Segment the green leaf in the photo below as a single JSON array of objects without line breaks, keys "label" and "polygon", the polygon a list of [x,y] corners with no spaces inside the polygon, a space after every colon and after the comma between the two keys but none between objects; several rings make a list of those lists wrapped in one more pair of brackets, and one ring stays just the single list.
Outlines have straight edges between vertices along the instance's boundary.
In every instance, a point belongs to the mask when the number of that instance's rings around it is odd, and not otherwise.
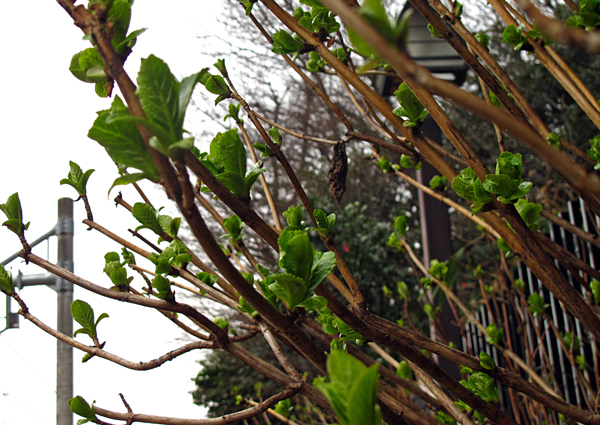
[{"label": "green leaf", "polygon": [[131,32],[125,39],[115,46],[115,48],[118,48],[124,45],[126,45],[130,48],[134,46],[137,40],[137,37],[144,33],[147,29],[148,28],[142,28]]},{"label": "green leaf", "polygon": [[480,366],[485,369],[490,370],[494,370],[496,369],[496,365],[494,360],[491,356],[484,352],[481,352],[479,355],[480,362]]},{"label": "green leaf", "polygon": [[204,283],[210,286],[212,286],[218,281],[218,277],[210,273],[206,272],[200,272],[196,274],[196,277]]},{"label": "green leaf", "polygon": [[329,251],[324,253],[316,251],[314,253],[314,258],[308,283],[309,290],[312,291],[332,272],[336,265],[336,260],[335,253]]},{"label": "green leaf", "polygon": [[246,9],[245,10],[246,16],[249,16],[255,3],[250,1],[251,0],[241,0]]},{"label": "green leaf", "polygon": [[327,306],[327,300],[323,297],[317,296],[313,296],[308,298],[297,304],[299,305],[296,306],[304,307],[306,310],[311,311],[315,311],[319,309]]},{"label": "green leaf", "polygon": [[178,268],[182,268],[190,262],[193,256],[188,249],[184,243],[178,239],[174,239],[167,248],[165,248],[160,256],[165,258],[169,260],[170,265]]},{"label": "green leaf", "polygon": [[244,179],[244,182],[240,190],[240,198],[248,198],[250,195],[250,191],[252,187],[258,178],[260,174],[261,174],[267,170],[261,167],[264,165],[262,161],[258,161],[248,170]]},{"label": "green leaf", "polygon": [[378,364],[368,368],[358,360],[344,351],[333,349],[327,361],[327,369],[330,379],[330,383],[323,379],[315,380],[313,385],[327,397],[341,424],[346,425],[379,425],[381,421],[381,415],[377,406]]},{"label": "green leaf", "polygon": [[434,277],[440,280],[444,280],[447,272],[448,272],[448,268],[446,264],[444,262],[440,262],[436,259],[432,259],[430,263],[429,273]]},{"label": "green leaf", "polygon": [[228,105],[228,109],[229,113],[224,117],[223,121],[227,121],[227,118],[231,118],[237,123],[242,123],[244,122],[239,116],[241,106],[242,105],[238,103],[238,104],[231,103]]},{"label": "green leaf", "polygon": [[503,41],[514,46],[514,50],[518,51],[522,50],[527,42],[527,36],[523,35],[521,30],[516,28],[514,25],[509,25],[503,32],[502,37]]},{"label": "green leaf", "polygon": [[12,274],[5,269],[4,265],[0,264],[0,290],[8,296],[13,294],[15,289],[12,280]]},{"label": "green leaf", "polygon": [[284,30],[281,30],[273,35],[273,45],[272,52],[279,54],[287,54],[294,53],[298,51],[304,47],[304,43],[291,35]]},{"label": "green leaf", "polygon": [[534,316],[542,315],[546,309],[549,305],[544,303],[544,298],[540,295],[536,293],[532,293],[528,298],[528,302],[530,311],[532,312]]},{"label": "green leaf", "polygon": [[144,228],[150,229],[158,235],[162,232],[162,228],[159,223],[157,216],[157,212],[149,205],[145,203],[139,202],[134,205],[132,211],[132,215],[142,224],[136,228],[136,232],[137,231]]},{"label": "green leaf", "polygon": [[191,98],[192,93],[197,83],[201,81],[204,75],[208,74],[208,68],[206,68],[197,73],[184,78],[181,82],[179,87],[178,100],[177,129],[183,129],[184,120],[186,111]]},{"label": "green leaf", "polygon": [[74,332],[74,336],[80,333],[83,333],[93,337],[97,336],[93,310],[90,305],[86,302],[81,300],[75,300],[71,305],[71,312],[74,320],[82,326],[82,328]]},{"label": "green leaf", "polygon": [[396,370],[396,374],[402,378],[408,380],[412,380],[413,378],[413,372],[411,368],[405,360],[402,360],[398,365],[397,369]]},{"label": "green leaf", "polygon": [[157,292],[157,297],[168,302],[174,302],[175,300],[173,291],[171,289],[171,282],[166,278],[161,275],[157,275],[152,281],[152,286]]},{"label": "green leaf", "polygon": [[382,154],[380,160],[375,163],[382,169],[382,171],[385,173],[389,172],[391,167],[391,164]]},{"label": "green leaf", "polygon": [[242,230],[245,225],[237,215],[233,215],[233,216],[223,220],[223,225],[229,233],[222,237],[229,237],[236,241],[241,241],[241,234]]},{"label": "green leaf", "polygon": [[420,170],[421,168],[421,162],[415,162],[411,156],[402,154],[401,157],[400,161],[400,165],[405,168],[413,168],[416,170]]},{"label": "green leaf", "polygon": [[486,332],[488,336],[487,335],[486,341],[490,344],[498,344],[498,345],[502,343],[504,338],[504,332],[503,328],[498,328],[496,324],[492,323],[486,327]]},{"label": "green leaf", "polygon": [[123,267],[118,267],[120,268],[116,268],[110,275],[110,278],[113,284],[118,287],[121,285],[128,285],[127,274],[127,270]]},{"label": "green leaf", "polygon": [[[79,62],[79,69],[71,69],[72,68],[76,68],[73,63],[74,57],[73,58],[70,70],[77,78],[89,83],[103,83],[107,81],[107,77],[105,71],[105,65],[97,50],[94,48],[89,48],[79,53],[77,57]],[[83,72],[83,78],[79,78],[82,74]]]},{"label": "green leaf", "polygon": [[437,38],[443,38],[442,34],[437,31],[437,28],[436,30],[430,22],[427,26],[427,27],[430,32],[432,37]]},{"label": "green leaf", "polygon": [[113,181],[113,183],[109,189],[108,193],[110,193],[115,186],[131,184],[144,179],[145,178],[147,178],[146,174],[142,173],[131,173],[133,174],[129,174],[119,177]]},{"label": "green leaf", "polygon": [[[97,422],[98,420],[94,412],[93,405],[89,405],[84,398],[80,396],[73,397],[69,401],[70,410],[74,413],[85,418],[89,421]],[[84,421],[80,423],[85,423]]]},{"label": "green leaf", "polygon": [[482,372],[474,372],[469,378],[467,384],[467,388],[476,394],[483,398],[484,401],[497,403],[499,400],[499,391],[494,381],[491,377],[486,374]]},{"label": "green leaf", "polygon": [[510,179],[521,181],[522,171],[522,158],[521,154],[513,154],[510,152],[502,152],[496,162],[496,174],[502,174],[507,175]]},{"label": "green leaf", "polygon": [[551,133],[550,132],[546,138],[546,139],[550,145],[552,145],[557,151],[562,152],[563,151],[563,147],[561,137],[559,134],[552,132]]},{"label": "green leaf", "polygon": [[286,400],[282,400],[275,405],[274,411],[278,414],[285,417],[289,417],[290,414],[292,410],[291,402],[290,399],[284,399]]},{"label": "green leaf", "polygon": [[172,218],[166,215],[159,215],[158,220],[159,224],[163,231],[173,238],[177,238],[177,236],[181,221],[181,217]]},{"label": "green leaf", "polygon": [[580,350],[581,346],[581,342],[579,338],[575,333],[575,335],[571,332],[566,332],[562,339],[566,347],[569,351],[573,350],[573,352],[577,352]]},{"label": "green leaf", "polygon": [[275,156],[275,152],[272,150],[266,145],[262,144],[258,142],[256,142],[252,145],[256,148],[255,149],[261,152],[261,157],[270,157]]},{"label": "green leaf", "polygon": [[225,80],[222,76],[216,75],[211,75],[206,81],[205,86],[208,91],[213,94],[220,95],[230,95],[230,91]]},{"label": "green leaf", "polygon": [[293,311],[298,304],[305,300],[308,294],[308,289],[305,282],[301,279],[295,276],[287,274],[279,274],[272,276],[276,283],[270,284],[268,288],[276,295],[280,298],[285,301],[290,311]]},{"label": "green leaf", "polygon": [[406,283],[402,281],[398,281],[400,282],[397,282],[397,290],[399,294],[399,298],[402,299],[406,299],[408,296],[409,292],[408,287]]},{"label": "green leaf", "polygon": [[519,182],[510,178],[508,175],[502,174],[490,174],[486,176],[486,179],[483,183],[483,189],[491,193],[502,196],[508,198],[512,196],[516,191],[519,185]]},{"label": "green leaf", "polygon": [[399,235],[404,237],[406,236],[407,228],[407,218],[405,214],[404,214],[397,216],[394,222],[394,229]]},{"label": "green leaf", "polygon": [[531,231],[534,232],[538,230],[540,226],[539,222],[540,220],[540,214],[542,210],[542,205],[531,203],[524,199],[519,199],[515,205],[517,211]]},{"label": "green leaf", "polygon": [[447,189],[446,185],[447,181],[446,177],[437,175],[430,180],[429,185],[430,189],[440,192],[446,191]]},{"label": "green leaf", "polygon": [[590,283],[590,288],[593,295],[595,304],[600,304],[600,282],[596,280],[592,280]]},{"label": "green leaf", "polygon": [[295,207],[290,207],[287,211],[283,212],[285,218],[288,223],[288,228],[286,229],[293,230],[302,230],[304,226],[302,222],[302,210],[300,205]]},{"label": "green leaf", "polygon": [[[311,271],[313,266],[314,254],[315,251],[307,233],[303,232],[298,232],[288,239],[282,239],[289,231],[284,231],[279,239],[280,251],[281,252],[279,264],[287,273],[297,277],[308,283],[311,276]],[[282,241],[285,241],[285,245],[282,245]]]},{"label": "green leaf", "polygon": [[319,232],[322,236],[327,237],[331,232],[334,223],[336,218],[335,214],[331,214],[327,217],[324,211],[316,208],[313,212],[315,219],[317,222],[318,228],[314,229]]},{"label": "green leaf", "polygon": [[451,184],[452,189],[462,198],[467,200],[473,202],[477,201],[474,191],[474,185],[475,181],[479,180],[475,172],[469,167],[461,171],[453,180]]},{"label": "green leaf", "polygon": [[151,54],[147,59],[143,59],[137,79],[138,87],[137,93],[145,113],[149,121],[157,125],[169,135],[169,145],[178,141],[182,138],[182,130],[179,126],[179,84],[165,62]]},{"label": "green leaf", "polygon": [[239,302],[240,306],[238,308],[239,311],[247,313],[252,317],[257,317],[258,313],[244,298],[240,296],[239,298]]},{"label": "green leaf", "polygon": [[223,77],[227,78],[228,76],[228,74],[225,63],[225,59],[218,59],[217,62],[216,62],[213,64],[221,74]]},{"label": "green leaf", "polygon": [[273,142],[278,145],[281,145],[282,141],[282,136],[278,128],[274,127],[271,127],[268,131],[270,137]]},{"label": "green leaf", "polygon": [[381,413],[377,404],[377,395],[379,375],[378,370],[379,364],[376,363],[359,376],[355,380],[349,392],[348,406],[349,406],[348,412],[352,425],[365,425],[369,424],[378,425],[382,423]]},{"label": "green leaf", "polygon": [[360,15],[364,18],[384,36],[389,41],[393,41],[393,31],[386,11],[381,1],[379,0],[365,0],[362,4],[358,11]]},{"label": "green leaf", "polygon": [[239,137],[237,128],[223,133],[222,134],[218,141],[219,147],[219,155],[225,169],[225,171],[235,172],[241,176],[245,176],[247,167],[246,151],[244,146]]},{"label": "green leaf", "polygon": [[81,51],[73,55],[69,68],[69,70],[75,77],[81,81],[85,82],[89,82],[85,75],[85,71],[81,68],[80,61],[79,61],[81,57],[85,51]]},{"label": "green leaf", "polygon": [[107,18],[107,21],[112,23],[112,41],[113,47],[118,46],[126,37],[131,18],[131,3],[126,0],[115,0],[109,10]]},{"label": "green leaf", "polygon": [[487,50],[489,51],[489,43],[490,39],[488,35],[484,33],[478,33],[474,35],[475,39]]},{"label": "green leaf", "polygon": [[426,116],[421,116],[425,109],[422,104],[413,93],[406,83],[404,81],[394,93],[401,106],[401,111],[396,112],[396,110],[394,110],[395,115],[406,116],[412,123],[417,124],[422,122]]},{"label": "green leaf", "polygon": [[159,172],[134,122],[117,120],[107,124],[107,119],[110,115],[131,116],[128,109],[117,95],[116,95],[110,109],[98,112],[98,116],[88,133],[88,137],[96,141],[105,148],[107,152],[116,164],[121,164],[126,167],[132,167],[142,171],[146,178],[157,184],[160,177]]},{"label": "green leaf", "polygon": [[18,193],[13,193],[7,200],[5,204],[0,204],[0,210],[2,210],[8,219],[2,224],[5,226],[16,234],[19,235],[28,228],[29,223],[26,225],[23,224],[22,219],[22,210],[20,201]]}]

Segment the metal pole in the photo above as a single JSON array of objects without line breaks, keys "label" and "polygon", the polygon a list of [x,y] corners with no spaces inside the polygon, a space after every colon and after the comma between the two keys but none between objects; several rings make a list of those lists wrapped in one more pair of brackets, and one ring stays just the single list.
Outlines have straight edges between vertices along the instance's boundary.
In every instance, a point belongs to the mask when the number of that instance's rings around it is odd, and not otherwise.
[{"label": "metal pole", "polygon": [[[68,403],[69,399],[73,397],[73,352],[72,347],[58,340],[57,343],[57,425],[73,425],[73,416]],[[58,260],[57,265],[73,273],[73,200],[69,198],[63,198],[58,200],[58,222],[56,228],[56,234],[58,238]],[[73,332],[73,321],[70,311],[70,307],[73,300],[73,284],[58,277],[56,281],[57,299],[57,330],[63,334],[71,336]]]},{"label": "metal pole", "polygon": [[[418,190],[421,225],[424,265],[430,268],[430,260],[436,259],[442,262],[448,259],[452,253],[452,245],[450,237],[451,232],[448,208],[444,203]],[[447,335],[460,349],[461,343],[461,337],[460,330],[453,323],[455,319],[446,301],[442,306],[441,313],[441,322]],[[435,142],[441,145],[441,130],[430,114],[425,120],[421,129],[423,134]],[[435,168],[427,163],[422,163],[422,169],[417,172],[417,180],[427,186],[432,177],[439,174]],[[438,364],[455,378],[460,379],[459,371],[454,363],[441,357],[437,357]],[[436,332],[435,327],[431,326],[432,337]]]}]

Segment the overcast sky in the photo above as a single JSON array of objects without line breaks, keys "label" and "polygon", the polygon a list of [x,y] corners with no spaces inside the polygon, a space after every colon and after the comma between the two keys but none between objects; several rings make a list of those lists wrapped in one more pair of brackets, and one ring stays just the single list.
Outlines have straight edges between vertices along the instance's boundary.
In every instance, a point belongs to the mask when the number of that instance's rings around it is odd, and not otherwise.
[{"label": "overcast sky", "polygon": [[[107,195],[110,184],[117,176],[116,168],[102,148],[86,136],[98,110],[109,108],[110,101],[96,97],[93,87],[74,78],[68,70],[72,55],[89,46],[63,9],[53,0],[31,2],[4,2],[0,18],[2,102],[0,108],[1,140],[0,185],[0,204],[18,190],[21,199],[25,221],[32,222],[26,236],[31,241],[50,230],[56,222],[58,198],[76,196],[73,188],[59,185],[59,181],[67,176],[71,159],[85,169],[95,169],[88,186],[95,221],[126,237],[128,228],[136,228],[137,222],[121,208],[117,209]],[[203,417],[203,410],[193,404],[189,392],[194,388],[191,379],[199,371],[200,352],[192,352],[151,372],[132,372],[96,357],[83,365],[80,360],[84,353],[74,350],[75,392],[105,408],[124,411],[117,393],[123,392],[135,412],[182,417]],[[22,319],[20,329],[0,333],[0,424],[55,424],[56,341]],[[202,56],[198,36],[215,30],[221,1],[178,0],[171,2],[146,0],[135,2],[130,30],[148,26],[125,65],[134,80],[142,58],[152,53],[167,61],[176,77],[186,76],[214,63],[215,59]],[[90,303],[98,315],[104,311],[111,316],[99,325],[99,339],[108,341],[105,349],[133,361],[148,361],[184,343],[176,340],[183,333],[155,311],[107,300],[76,288],[74,297]],[[105,252],[121,248],[96,232],[88,232],[81,221],[85,216],[83,205],[79,201],[75,206],[75,273],[98,284],[109,286],[110,282],[102,272]],[[56,294],[47,287],[25,288],[21,294],[31,313],[52,326],[56,326]],[[20,249],[19,240],[5,228],[0,228],[0,261]],[[42,244],[34,252],[55,262],[56,239],[52,238],[50,244]],[[11,264],[13,273],[20,269],[26,274],[42,273],[41,269],[18,260]],[[148,183],[142,183],[156,206],[171,206]],[[141,200],[132,188],[126,187],[123,191],[125,199],[132,204]],[[193,117],[188,117],[188,129],[194,132]],[[4,316],[4,296],[1,296],[0,316]],[[91,343],[84,334],[76,338],[85,343]]]}]

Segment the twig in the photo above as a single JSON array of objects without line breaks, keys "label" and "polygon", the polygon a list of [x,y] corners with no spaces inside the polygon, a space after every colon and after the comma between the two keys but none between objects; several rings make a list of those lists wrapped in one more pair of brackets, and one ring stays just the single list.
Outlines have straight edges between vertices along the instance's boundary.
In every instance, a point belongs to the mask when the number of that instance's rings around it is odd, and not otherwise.
[{"label": "twig", "polygon": [[97,415],[115,420],[130,421],[129,423],[139,422],[146,423],[172,425],[217,425],[228,424],[254,417],[261,414],[279,401],[286,399],[294,395],[299,390],[296,388],[286,390],[271,397],[263,402],[245,410],[216,418],[202,419],[184,419],[135,413],[128,411],[128,413],[120,413],[104,409],[94,405],[94,410]]}]

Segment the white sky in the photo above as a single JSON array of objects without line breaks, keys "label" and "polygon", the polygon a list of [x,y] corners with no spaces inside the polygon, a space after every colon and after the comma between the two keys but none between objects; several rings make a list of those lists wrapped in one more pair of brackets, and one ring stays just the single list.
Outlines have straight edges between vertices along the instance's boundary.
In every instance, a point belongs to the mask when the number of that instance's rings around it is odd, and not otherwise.
[{"label": "white sky", "polygon": [[[106,196],[110,184],[117,175],[116,168],[100,146],[85,137],[97,111],[108,108],[111,100],[97,98],[91,84],[82,83],[70,74],[68,67],[73,54],[89,46],[63,9],[53,0],[31,2],[5,2],[0,17],[0,49],[3,64],[0,73],[3,88],[0,109],[0,183],[0,204],[18,190],[22,203],[25,221],[32,221],[26,236],[31,241],[51,229],[57,218],[57,200],[62,197],[75,198],[75,191],[67,186],[60,186],[58,181],[67,176],[69,159],[77,162],[84,170],[95,169],[88,185],[95,221],[127,238],[127,228],[135,228],[138,223],[121,208],[116,210],[112,201],[118,190]],[[127,370],[97,357],[85,364],[79,363],[83,353],[74,350],[74,392],[105,408],[124,411],[117,393],[123,392],[135,412],[193,418],[202,418],[203,410],[192,403],[193,378],[199,369],[200,352],[189,353],[151,372],[136,372]],[[21,318],[21,328],[0,334],[0,424],[55,424],[56,341]],[[216,19],[222,1],[180,0],[169,2],[147,0],[135,2],[130,30],[149,28],[140,38],[125,67],[134,79],[141,59],[153,53],[167,62],[177,77],[188,75],[214,63],[215,58],[201,57],[198,35],[208,33],[217,26]],[[180,330],[153,311],[104,299],[76,288],[75,297],[89,302],[97,313],[106,312],[111,316],[99,325],[100,340],[107,341],[106,349],[133,361],[147,361],[183,344]],[[83,205],[79,201],[75,206],[75,273],[94,282],[108,287],[109,281],[102,271],[106,251],[121,251],[119,246],[95,232],[88,232],[81,221],[85,216]],[[56,294],[46,286],[23,289],[21,295],[32,313],[51,326],[56,326]],[[18,238],[3,227],[0,231],[0,261],[20,249]],[[41,269],[18,260],[11,264],[14,274],[20,268],[24,274],[42,273]],[[152,196],[155,206],[167,205],[166,200],[153,192],[152,185],[141,183]],[[122,190],[126,200],[132,204],[141,200],[131,187]],[[50,260],[55,261],[56,238],[51,238]],[[41,256],[46,256],[47,246],[44,242],[34,252]],[[4,316],[4,297],[0,297],[0,316]],[[194,131],[193,118],[188,116],[188,129]],[[78,337],[83,343],[91,343],[84,334]]]}]

